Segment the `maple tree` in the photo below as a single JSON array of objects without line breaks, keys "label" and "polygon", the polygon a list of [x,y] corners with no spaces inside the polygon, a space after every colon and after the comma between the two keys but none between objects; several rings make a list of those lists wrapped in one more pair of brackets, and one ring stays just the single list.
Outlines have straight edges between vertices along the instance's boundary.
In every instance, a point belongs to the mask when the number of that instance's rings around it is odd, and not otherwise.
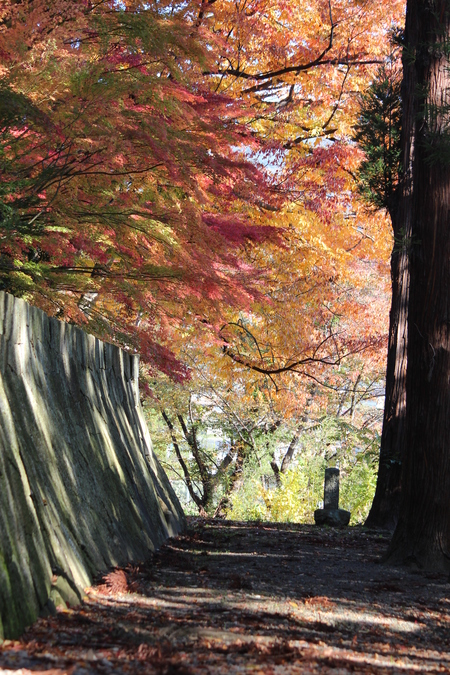
[{"label": "maple tree", "polygon": [[[371,218],[354,201],[354,171],[361,158],[351,139],[357,110],[357,92],[365,88],[376,64],[382,62],[389,50],[387,36],[393,20],[400,18],[403,8],[402,2],[393,3],[389,15],[380,16],[378,3],[340,3],[319,1],[309,4],[307,9],[287,3],[234,3],[220,2],[202,5],[201,25],[211,26],[223,39],[222,58],[210,75],[217,89],[244,98],[253,112],[250,122],[259,135],[278,144],[271,159],[276,168],[278,185],[284,190],[291,204],[275,217],[284,227],[286,244],[294,259],[302,294],[308,286],[311,273],[316,277],[320,291],[307,309],[312,322],[291,322],[290,310],[298,315],[298,306],[285,295],[278,298],[278,308],[283,304],[279,324],[290,326],[289,330],[272,330],[273,335],[283,335],[284,345],[275,345],[274,352],[283,363],[274,364],[260,363],[255,348],[252,368],[277,371],[306,363],[320,362],[335,336],[330,334],[322,346],[324,335],[310,329],[318,310],[315,304],[336,296],[336,286],[342,281],[348,282],[355,259],[366,260],[370,242],[380,244],[376,256],[387,249],[383,219]],[[301,355],[298,363],[290,342],[303,344],[302,335],[309,335],[309,353]],[[281,265],[287,265],[287,273],[292,266],[283,256],[270,251],[271,263],[279,276]],[[326,364],[335,363],[345,351],[343,338],[333,357],[327,352]],[[227,341],[229,356],[242,359],[230,342],[232,330],[228,330]],[[360,274],[361,267],[353,266],[353,283]],[[266,349],[271,340],[268,330],[264,343]],[[324,247],[331,253],[325,264]],[[314,254],[324,266],[315,265]],[[297,298],[296,289],[291,286],[292,296]],[[303,236],[305,246],[298,245]],[[274,301],[274,290],[268,293]],[[350,351],[357,346],[348,344]]]},{"label": "maple tree", "polygon": [[[275,32],[286,29],[279,42],[289,45],[280,51],[267,49],[264,57],[270,65],[260,66],[261,60],[248,56],[248,47],[240,37],[234,36],[234,66],[224,66],[221,74],[245,80],[242,91],[253,100],[256,122],[266,135],[272,134],[282,141],[286,152],[286,183],[304,206],[316,212],[324,221],[340,228],[341,241],[350,234],[346,221],[338,223],[334,215],[336,209],[342,214],[354,212],[353,194],[344,172],[355,173],[356,149],[346,142],[355,117],[356,91],[364,91],[371,72],[371,65],[378,61],[384,74],[376,96],[384,98],[384,122],[388,124],[383,137],[372,138],[371,153],[358,171],[360,178],[365,168],[375,167],[375,173],[365,175],[365,184],[372,200],[389,211],[395,239],[391,262],[393,300],[390,317],[386,407],[381,448],[379,487],[371,514],[372,524],[385,525],[395,521],[395,506],[398,502],[402,412],[404,402],[405,338],[406,248],[401,244],[402,233],[396,225],[395,217],[398,176],[399,69],[392,49],[387,38],[393,24],[402,22],[404,7],[403,2],[391,7],[392,14],[380,22],[379,9],[367,4],[356,6],[346,3],[345,20],[340,13],[341,8],[337,3],[317,4],[308,7],[308,17],[323,28],[316,33],[300,30],[303,51],[295,50],[294,22],[285,19],[289,10],[285,5],[284,24],[277,23],[279,16],[266,11],[265,20]],[[311,354],[298,361],[288,359],[272,369],[295,367],[312,361]],[[358,210],[358,224],[363,234],[372,235],[367,217]],[[256,353],[253,365],[268,372],[269,365],[259,362]],[[247,13],[247,2],[238,16],[244,25]],[[380,162],[385,167],[378,184],[372,180],[380,175]],[[342,260],[339,271],[354,262]],[[330,294],[330,288],[322,288],[323,298]],[[366,132],[378,133],[374,124]],[[304,92],[310,92],[310,99],[303,97]],[[322,11],[314,16],[314,8]],[[244,32],[239,23],[240,36]],[[371,41],[372,37],[379,41],[375,44]],[[327,353],[328,362],[334,361]]]},{"label": "maple tree", "polygon": [[89,330],[140,351],[146,361],[181,378],[184,370],[171,355],[166,343],[179,315],[203,313],[221,302],[248,304],[253,293],[249,269],[240,262],[237,251],[240,244],[273,236],[274,228],[251,224],[257,198],[269,203],[272,197],[262,171],[242,156],[241,148],[258,145],[239,121],[243,113],[230,97],[214,94],[201,84],[201,71],[208,62],[208,51],[181,16],[161,14],[143,2],[67,2],[50,6],[44,2],[7,3],[0,16],[2,168],[2,219],[1,268],[3,288],[32,298],[46,310],[68,320],[86,324]]},{"label": "maple tree", "polygon": [[[339,3],[317,2],[306,12],[279,4],[236,5],[226,2],[173,6],[169,3],[65,3],[52,9],[44,3],[7,3],[2,20],[3,87],[15,105],[4,106],[4,144],[5,237],[2,260],[4,285],[16,292],[34,292],[35,302],[76,322],[88,321],[89,329],[140,349],[146,360],[177,370],[165,345],[178,316],[188,307],[193,316],[208,314],[204,301],[247,304],[252,295],[242,286],[246,271],[235,251],[246,241],[258,241],[272,235],[273,193],[263,181],[261,163],[246,161],[250,150],[255,158],[262,149],[255,138],[265,138],[269,164],[282,160],[282,172],[273,182],[282,190],[328,220],[337,207],[349,210],[351,201],[343,186],[350,161],[348,145],[343,142],[351,99],[345,87],[360,87],[365,68],[382,57],[382,49],[376,41],[388,23],[375,14],[375,4],[344,6]],[[370,49],[361,29],[373,28]],[[333,139],[330,146],[316,145],[319,138]],[[234,101],[245,98],[247,109],[239,108]],[[313,91],[325,93],[313,103]],[[271,47],[261,53],[261,40]],[[339,121],[339,133],[329,131]],[[260,84],[249,89],[248,79]],[[302,137],[292,134],[301,127]]]},{"label": "maple tree", "polygon": [[[355,200],[354,173],[361,157],[351,140],[357,109],[357,91],[365,88],[375,66],[388,55],[389,43],[378,39],[387,35],[392,17],[399,17],[403,4],[392,6],[392,15],[380,17],[378,5],[366,3],[364,7],[347,6],[344,19],[340,4],[316,3],[306,9],[288,7],[283,3],[214,3],[204,3],[198,16],[195,3],[184,6],[198,27],[211,28],[222,40],[222,59],[207,74],[216,90],[247,100],[249,121],[255,132],[269,142],[267,160],[279,188],[285,193],[288,203],[273,216],[282,231],[284,247],[265,245],[245,251],[248,261],[262,269],[270,262],[271,269],[264,272],[264,297],[252,304],[251,311],[228,312],[220,331],[224,352],[236,365],[220,366],[223,372],[229,368],[236,378],[246,378],[245,367],[253,372],[248,382],[258,380],[262,390],[272,387],[276,400],[284,400],[284,415],[297,406],[298,416],[308,397],[308,382],[318,382],[339,396],[347,385],[339,371],[341,362],[362,351],[380,380],[386,331],[383,320],[386,313],[385,296],[378,290],[387,267],[379,262],[392,245],[384,216],[369,215]],[[320,46],[331,31],[334,37],[324,53]],[[210,369],[216,370],[217,354],[211,353]],[[364,288],[367,277],[373,281],[372,292]],[[292,47],[301,35],[302,45],[297,51]]]}]

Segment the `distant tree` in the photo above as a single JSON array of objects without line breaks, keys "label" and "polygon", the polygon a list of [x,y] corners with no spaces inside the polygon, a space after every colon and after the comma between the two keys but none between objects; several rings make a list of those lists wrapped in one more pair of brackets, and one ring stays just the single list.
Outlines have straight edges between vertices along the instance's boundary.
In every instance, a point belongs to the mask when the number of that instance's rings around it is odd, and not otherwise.
[{"label": "distant tree", "polygon": [[394,229],[398,204],[401,167],[400,137],[401,131],[401,71],[398,65],[398,58],[394,52],[389,58],[390,63],[379,68],[372,83],[360,98],[360,106],[356,126],[355,140],[366,156],[359,166],[357,173],[359,191],[365,201],[378,209],[385,209],[390,213]]}]

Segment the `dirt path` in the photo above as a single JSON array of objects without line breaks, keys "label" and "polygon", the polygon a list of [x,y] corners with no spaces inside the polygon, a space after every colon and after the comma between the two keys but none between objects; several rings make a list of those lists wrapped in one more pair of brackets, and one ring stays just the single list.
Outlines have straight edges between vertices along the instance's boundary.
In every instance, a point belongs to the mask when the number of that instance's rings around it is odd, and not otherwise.
[{"label": "dirt path", "polygon": [[36,672],[52,675],[124,674],[139,673],[175,675],[246,673],[272,675],[323,673],[374,673],[379,674],[450,673],[450,586],[445,575],[427,574],[379,565],[378,559],[387,546],[385,536],[355,528],[332,530],[302,525],[250,524],[190,519],[187,535],[171,540],[146,563],[110,573],[99,586],[90,589],[84,605],[38,621],[19,641],[0,646],[0,674],[29,675]]}]

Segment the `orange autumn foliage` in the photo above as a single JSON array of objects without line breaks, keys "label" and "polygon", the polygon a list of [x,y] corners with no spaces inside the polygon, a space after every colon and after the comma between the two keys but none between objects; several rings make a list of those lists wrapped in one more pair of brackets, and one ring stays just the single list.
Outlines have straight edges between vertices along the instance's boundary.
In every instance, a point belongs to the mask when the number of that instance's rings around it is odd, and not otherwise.
[{"label": "orange autumn foliage", "polygon": [[[383,296],[374,300],[379,273],[385,274],[390,240],[386,221],[367,215],[355,201],[352,174],[360,158],[350,139],[358,95],[387,51],[386,35],[391,23],[400,21],[404,3],[395,1],[383,14],[374,0],[300,3],[256,0],[236,3],[223,0],[184,3],[127,1],[123,3],[36,2],[7,3],[0,17],[1,90],[14,104],[2,107],[4,172],[0,183],[4,199],[1,271],[5,284],[67,320],[87,323],[87,329],[141,352],[150,365],[180,379],[189,372],[182,360],[186,339],[198,341],[200,351],[215,353],[222,346],[261,368],[284,368],[299,360],[308,366],[307,378],[319,378],[347,354],[365,352],[375,356],[385,334]],[[243,352],[239,322],[250,322],[263,356],[250,346]],[[360,281],[370,276],[371,296]]]}]

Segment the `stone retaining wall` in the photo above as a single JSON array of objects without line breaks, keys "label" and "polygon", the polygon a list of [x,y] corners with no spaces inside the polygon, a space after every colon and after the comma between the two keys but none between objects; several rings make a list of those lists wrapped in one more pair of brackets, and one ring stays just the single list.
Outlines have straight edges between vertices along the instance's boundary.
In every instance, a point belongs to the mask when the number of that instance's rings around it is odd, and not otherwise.
[{"label": "stone retaining wall", "polygon": [[0,637],[15,638],[44,611],[62,603],[74,604],[82,598],[84,589],[99,572],[128,561],[144,559],[169,536],[178,533],[184,526],[183,512],[164,472],[153,454],[139,399],[138,382],[138,357],[88,335],[78,328],[54,319],[23,301],[1,292],[0,297]]}]

